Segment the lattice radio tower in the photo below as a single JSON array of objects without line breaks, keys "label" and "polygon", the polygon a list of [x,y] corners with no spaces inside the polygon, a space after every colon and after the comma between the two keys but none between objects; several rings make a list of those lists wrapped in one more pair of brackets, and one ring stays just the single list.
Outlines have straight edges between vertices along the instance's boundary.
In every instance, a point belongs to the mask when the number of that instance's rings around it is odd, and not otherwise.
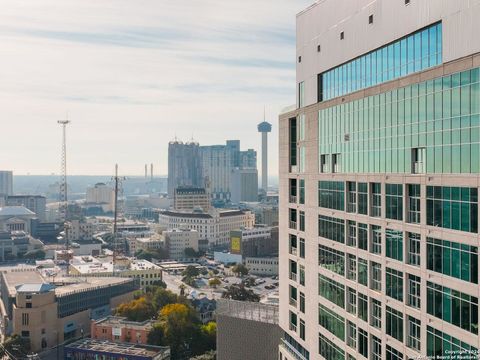
[{"label": "lattice radio tower", "polygon": [[114,213],[113,236],[113,258],[112,256],[113,273],[115,276],[115,267],[118,254],[123,252],[125,246],[119,246],[118,242],[117,229],[117,224],[118,220],[119,212],[118,196],[121,191],[121,182],[126,178],[118,176],[118,163],[115,166],[115,175],[112,179],[115,185],[114,190]]},{"label": "lattice radio tower", "polygon": [[61,162],[61,171],[60,194],[60,199],[59,212],[61,223],[62,221],[64,225],[65,241],[66,250],[69,251],[69,243],[67,234],[68,208],[67,185],[67,164],[66,141],[66,127],[70,122],[67,116],[67,120],[60,120],[56,122],[62,126],[62,139]]}]

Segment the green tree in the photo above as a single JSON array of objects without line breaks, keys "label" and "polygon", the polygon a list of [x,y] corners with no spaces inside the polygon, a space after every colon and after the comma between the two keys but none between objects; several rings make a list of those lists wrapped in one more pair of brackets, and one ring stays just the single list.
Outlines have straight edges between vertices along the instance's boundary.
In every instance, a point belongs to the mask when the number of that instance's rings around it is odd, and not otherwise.
[{"label": "green tree", "polygon": [[249,271],[247,267],[244,265],[239,263],[239,264],[234,265],[231,270],[232,270],[233,274],[234,273],[238,276],[243,276],[247,275]]},{"label": "green tree", "polygon": [[260,297],[250,289],[246,289],[243,284],[233,284],[228,286],[226,290],[223,292],[222,297],[223,298],[242,301],[259,302]]},{"label": "green tree", "polygon": [[143,259],[148,261],[152,261],[154,259],[160,260],[167,259],[168,257],[168,251],[162,248],[161,248],[154,251],[143,250],[139,250],[135,253],[135,257],[138,259]]},{"label": "green tree", "polygon": [[216,322],[211,321],[206,324],[201,326],[201,331],[203,340],[202,341],[207,350],[214,349],[216,349],[216,342],[217,326]]},{"label": "green tree", "polygon": [[162,327],[165,341],[171,348],[173,359],[178,359],[183,357],[190,352],[197,354],[197,346],[193,342],[201,338],[201,330],[200,330],[198,317],[195,312],[190,306],[185,304],[176,303],[164,306],[160,311],[159,318],[159,322]]},{"label": "green tree", "polygon": [[5,357],[7,354],[7,358],[10,359],[10,355],[16,358],[24,358],[26,354],[30,353],[30,342],[20,336],[16,334],[10,337],[7,337],[0,348],[0,357]]},{"label": "green tree", "polygon": [[166,305],[178,302],[178,296],[172,292],[172,291],[161,288],[157,288],[153,294],[152,297],[152,303],[153,307],[156,312],[160,311]]},{"label": "green tree", "polygon": [[182,273],[183,276],[186,277],[194,278],[198,276],[199,275],[199,271],[196,267],[192,265],[188,265]]},{"label": "green tree", "polygon": [[138,259],[147,260],[147,261],[151,261],[153,257],[153,253],[148,251],[140,250],[135,253],[135,257]]},{"label": "green tree", "polygon": [[150,300],[146,296],[142,296],[127,303],[124,303],[118,306],[116,310],[116,315],[125,317],[131,321],[144,321],[151,318],[155,317],[156,313],[154,309]]},{"label": "green tree", "polygon": [[214,277],[214,278],[209,279],[208,283],[210,287],[215,288],[220,285],[221,285],[221,282],[219,278],[218,277]]},{"label": "green tree", "polygon": [[159,288],[161,288],[166,289],[167,287],[166,283],[162,280],[157,280],[153,282],[153,284],[145,286],[145,292],[148,293],[153,293]]},{"label": "green tree", "polygon": [[182,280],[183,282],[191,287],[196,288],[198,287],[196,282],[194,278],[190,277],[183,277]]},{"label": "green tree", "polygon": [[192,248],[190,247],[188,247],[184,249],[184,253],[187,258],[197,258],[199,257],[199,253]]},{"label": "green tree", "polygon": [[147,343],[151,345],[161,345],[165,344],[165,338],[163,330],[163,328],[160,323],[155,323],[157,324],[154,324],[151,330],[148,334],[147,339]]}]

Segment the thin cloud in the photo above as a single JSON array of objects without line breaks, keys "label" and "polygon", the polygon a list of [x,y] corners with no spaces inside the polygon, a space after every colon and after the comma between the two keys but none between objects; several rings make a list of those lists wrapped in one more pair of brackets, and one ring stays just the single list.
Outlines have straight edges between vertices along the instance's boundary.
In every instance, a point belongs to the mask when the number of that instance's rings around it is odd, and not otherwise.
[{"label": "thin cloud", "polygon": [[5,133],[22,133],[21,144],[13,137],[4,137],[0,143],[1,160],[0,167],[13,169],[17,173],[58,173],[60,134],[56,121],[68,111],[72,120],[68,135],[69,169],[71,174],[107,173],[114,163],[119,163],[124,172],[129,174],[142,173],[143,164],[153,162],[158,173],[167,173],[167,144],[175,135],[187,139],[194,133],[197,140],[202,144],[222,143],[228,138],[239,138],[243,148],[260,149],[260,140],[255,125],[263,119],[263,107],[267,107],[267,119],[274,125],[270,139],[271,173],[277,172],[277,115],[282,108],[295,102],[295,14],[310,4],[311,0],[245,0],[241,2],[214,0],[179,0],[174,2],[165,0],[104,0],[100,1],[52,0],[5,0],[0,15],[0,40],[3,46],[0,61],[0,103],[2,128]]}]

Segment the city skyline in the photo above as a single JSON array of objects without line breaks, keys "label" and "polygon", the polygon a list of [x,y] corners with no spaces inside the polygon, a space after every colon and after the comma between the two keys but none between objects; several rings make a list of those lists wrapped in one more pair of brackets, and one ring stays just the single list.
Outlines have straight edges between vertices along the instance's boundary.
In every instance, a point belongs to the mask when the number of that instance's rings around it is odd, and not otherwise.
[{"label": "city skyline", "polygon": [[15,136],[5,137],[0,144],[0,152],[9,154],[9,158],[0,160],[0,168],[13,170],[15,174],[58,174],[60,169],[61,130],[56,121],[68,117],[72,121],[68,129],[68,173],[72,175],[110,175],[116,162],[124,175],[142,174],[144,163],[154,164],[156,174],[167,174],[167,143],[176,137],[186,142],[192,137],[203,145],[222,143],[227,139],[238,139],[247,147],[260,151],[262,141],[255,127],[262,120],[264,105],[268,120],[274,124],[270,145],[269,172],[277,174],[277,116],[282,108],[295,102],[295,63],[294,14],[310,4],[311,0],[226,3],[218,1],[186,2],[149,2],[135,3],[106,1],[99,3],[67,1],[60,4],[49,0],[42,0],[33,4],[19,1],[7,1],[0,17],[0,36],[4,45],[3,65],[0,69],[3,118],[8,120],[3,123],[5,133],[22,135],[22,142]]}]

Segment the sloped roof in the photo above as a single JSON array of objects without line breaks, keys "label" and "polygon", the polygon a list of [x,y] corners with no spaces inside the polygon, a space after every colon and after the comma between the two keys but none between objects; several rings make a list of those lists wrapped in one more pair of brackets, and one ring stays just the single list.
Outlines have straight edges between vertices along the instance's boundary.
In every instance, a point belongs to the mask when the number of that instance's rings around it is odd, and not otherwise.
[{"label": "sloped roof", "polygon": [[34,215],[36,214],[23,206],[7,206],[5,207],[0,207],[0,216],[19,216]]}]

